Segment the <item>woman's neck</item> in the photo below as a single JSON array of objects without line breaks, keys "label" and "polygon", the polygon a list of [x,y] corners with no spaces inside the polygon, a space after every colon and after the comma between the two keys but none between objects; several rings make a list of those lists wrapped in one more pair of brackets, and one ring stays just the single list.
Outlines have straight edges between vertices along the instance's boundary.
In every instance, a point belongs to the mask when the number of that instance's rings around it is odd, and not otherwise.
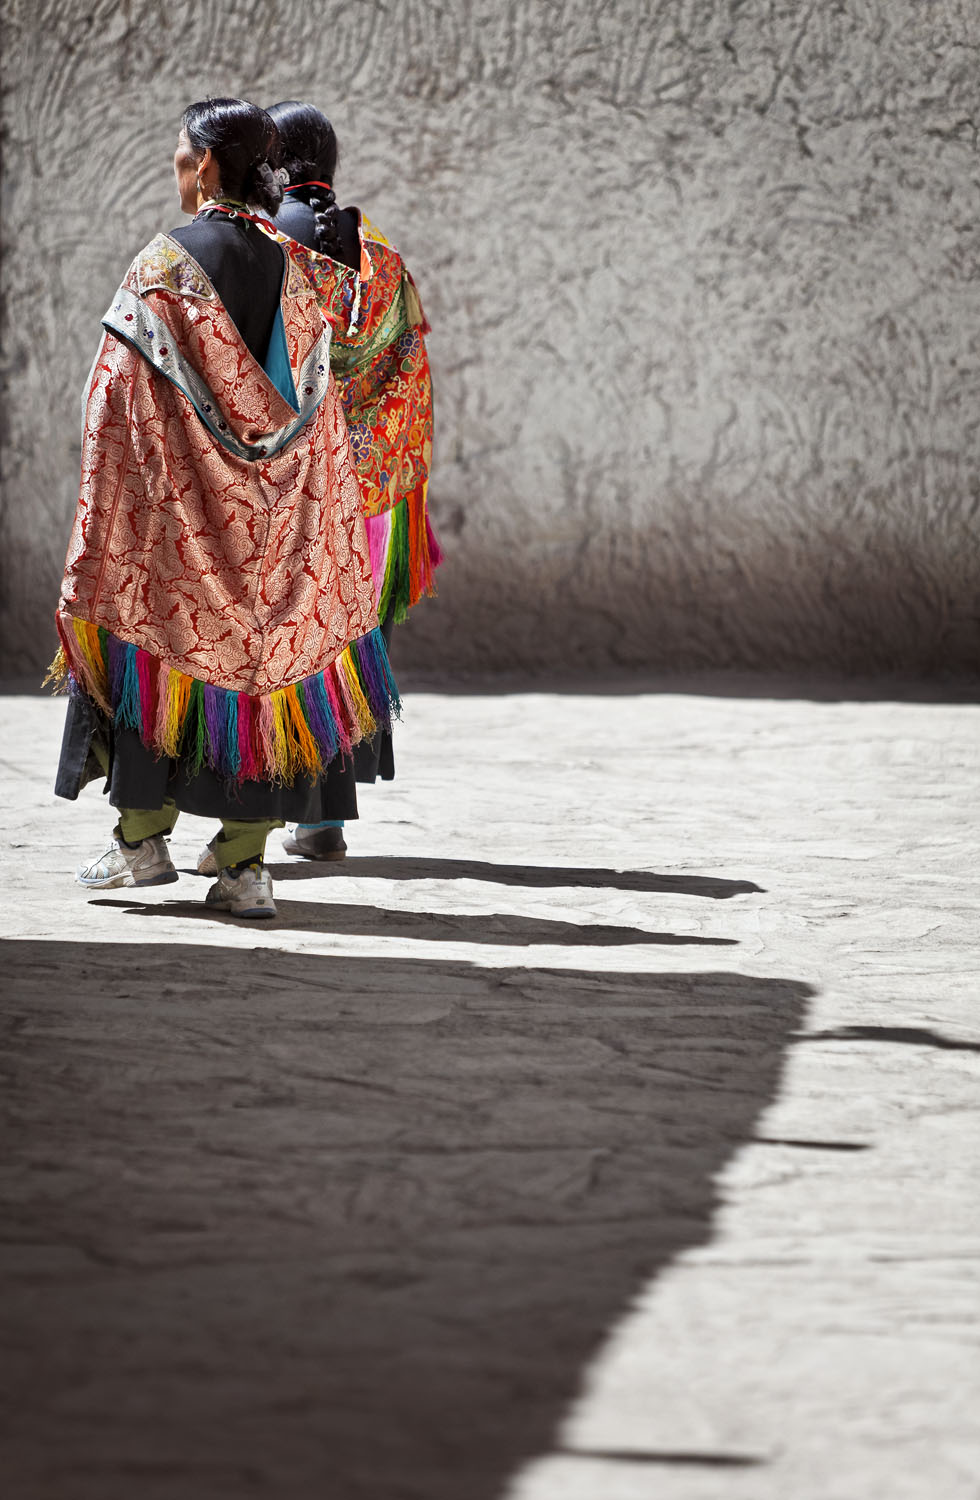
[{"label": "woman's neck", "polygon": [[196,211],[197,215],[207,209],[220,208],[244,212],[248,212],[248,205],[244,202],[225,195],[214,195],[200,203]]}]

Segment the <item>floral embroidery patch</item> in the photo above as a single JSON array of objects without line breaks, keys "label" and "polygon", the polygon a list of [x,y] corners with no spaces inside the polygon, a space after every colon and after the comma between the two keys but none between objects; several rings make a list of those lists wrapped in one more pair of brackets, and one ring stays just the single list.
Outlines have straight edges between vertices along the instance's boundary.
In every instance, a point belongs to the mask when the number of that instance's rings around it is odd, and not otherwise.
[{"label": "floral embroidery patch", "polygon": [[141,296],[150,290],[163,290],[208,301],[216,300],[216,292],[203,271],[179,244],[164,234],[159,234],[137,257],[134,263],[138,292]]}]

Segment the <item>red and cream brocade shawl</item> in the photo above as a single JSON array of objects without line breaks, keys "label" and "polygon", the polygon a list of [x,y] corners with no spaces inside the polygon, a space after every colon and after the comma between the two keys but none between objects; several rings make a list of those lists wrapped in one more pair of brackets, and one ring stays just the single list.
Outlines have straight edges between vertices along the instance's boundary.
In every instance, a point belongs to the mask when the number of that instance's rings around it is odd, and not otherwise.
[{"label": "red and cream brocade shawl", "polygon": [[177,242],[161,234],[137,257],[104,320],[105,334],[90,376],[83,428],[81,485],[58,613],[59,632],[70,672],[111,715],[140,731],[145,743],[168,755],[184,754],[236,778],[291,780],[298,770],[320,771],[336,752],[388,722],[394,692],[377,623],[368,546],[341,403],[329,369],[329,334],[308,281],[287,257],[280,303],[282,326],[296,397],[293,407],[251,354],[203,270]]}]

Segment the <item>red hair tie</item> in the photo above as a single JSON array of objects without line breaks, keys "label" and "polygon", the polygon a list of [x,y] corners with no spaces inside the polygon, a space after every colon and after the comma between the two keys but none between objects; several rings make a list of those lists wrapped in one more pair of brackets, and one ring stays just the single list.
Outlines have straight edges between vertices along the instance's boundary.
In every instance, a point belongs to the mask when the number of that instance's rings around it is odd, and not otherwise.
[{"label": "red hair tie", "polygon": [[328,191],[333,191],[332,186],[328,183],[317,181],[310,181],[301,183],[292,184],[283,189],[286,194],[304,187],[317,186],[325,189]]}]

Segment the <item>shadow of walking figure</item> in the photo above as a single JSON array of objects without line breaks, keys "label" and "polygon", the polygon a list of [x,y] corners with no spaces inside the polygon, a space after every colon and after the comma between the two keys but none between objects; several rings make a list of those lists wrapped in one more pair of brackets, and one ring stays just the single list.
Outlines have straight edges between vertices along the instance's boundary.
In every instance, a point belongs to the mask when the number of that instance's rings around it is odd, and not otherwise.
[{"label": "shadow of walking figure", "polygon": [[498,884],[540,888],[583,887],[687,895],[711,899],[727,899],[741,894],[764,893],[763,888],[750,881],[710,876],[659,873],[651,871],[622,871],[603,868],[498,864],[487,861],[409,856],[348,857],[341,863],[331,866],[313,861],[283,863],[269,866],[277,880],[299,880],[320,877],[328,873],[334,877],[342,875],[390,880],[443,880],[466,879]]},{"label": "shadow of walking figure", "polygon": [[[658,931],[599,923],[581,923],[506,913],[423,912],[349,903],[300,902],[279,899],[274,931],[328,932],[336,936],[381,937],[508,946],[556,945],[578,947],[607,947],[641,945],[684,946],[738,946],[738,939]],[[239,919],[192,901],[168,901],[162,904],[131,897],[94,897],[92,905],[115,908],[141,918],[172,920],[179,918],[196,924],[239,926]]]}]

